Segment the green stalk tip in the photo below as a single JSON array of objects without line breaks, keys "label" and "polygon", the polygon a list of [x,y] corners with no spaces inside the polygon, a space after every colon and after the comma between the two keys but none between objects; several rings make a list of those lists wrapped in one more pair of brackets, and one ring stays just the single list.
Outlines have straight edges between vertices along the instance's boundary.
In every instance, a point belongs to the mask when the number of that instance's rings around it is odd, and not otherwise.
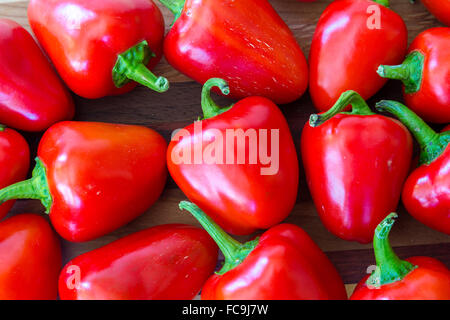
[{"label": "green stalk tip", "polygon": [[205,119],[211,118],[216,116],[229,110],[233,106],[225,107],[221,107],[216,104],[211,97],[211,89],[214,87],[218,87],[224,95],[228,95],[230,92],[229,86],[225,80],[218,78],[211,78],[207,80],[203,86],[201,96],[201,102],[204,118]]},{"label": "green stalk tip", "polygon": [[164,77],[158,77],[151,72],[146,66],[151,58],[155,56],[149,47],[147,42],[145,40],[119,55],[116,64],[113,69],[112,73],[113,81],[116,87],[119,88],[123,86],[131,80],[139,83],[157,92],[161,93],[167,91],[169,88],[169,81]]},{"label": "green stalk tip", "polygon": [[368,279],[366,283],[369,288],[378,288],[383,285],[395,282],[400,281],[409,273],[417,267],[404,260],[399,259],[397,255],[394,252],[389,242],[389,234],[394,223],[398,216],[396,213],[390,213],[377,227],[374,234],[373,244],[377,266],[375,270]]},{"label": "green stalk tip", "polygon": [[414,136],[420,145],[421,152],[419,161],[420,165],[429,164],[441,155],[445,150],[450,142],[450,131],[439,133],[436,132],[411,110],[404,105],[396,101],[388,100],[382,100],[376,104],[376,109],[381,112],[387,112],[394,115],[396,117],[405,125]]},{"label": "green stalk tip", "polygon": [[36,165],[32,172],[32,176],[30,179],[18,182],[14,184],[8,186],[0,190],[0,204],[5,202],[9,200],[18,199],[35,199],[40,200],[46,209],[46,213],[49,213],[52,203],[52,198],[50,194],[46,173],[46,169],[44,163],[38,158],[36,158]]},{"label": "green stalk tip", "polygon": [[[349,114],[354,115],[372,115],[374,114],[370,109],[365,101],[357,92],[352,90],[348,90],[341,94],[341,95],[335,104],[327,111],[323,113],[319,114],[313,114],[310,116],[309,123],[311,127],[315,127],[319,126],[333,117],[339,113]],[[352,107],[352,111],[350,113],[342,111],[349,105],[353,106]]]},{"label": "green stalk tip", "polygon": [[221,275],[241,264],[250,253],[258,244],[259,238],[247,242],[243,244],[235,240],[222,229],[207,215],[196,205],[188,201],[181,201],[179,204],[179,209],[189,211],[199,222],[209,234],[217,244],[219,248],[222,252],[225,258],[224,264],[220,271],[216,272]]}]

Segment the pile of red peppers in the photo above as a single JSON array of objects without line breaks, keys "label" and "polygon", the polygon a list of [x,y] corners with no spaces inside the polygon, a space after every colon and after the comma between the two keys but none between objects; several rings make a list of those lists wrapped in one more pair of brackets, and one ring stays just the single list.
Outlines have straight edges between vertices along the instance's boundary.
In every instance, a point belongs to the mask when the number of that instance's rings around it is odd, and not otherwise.
[{"label": "pile of red peppers", "polygon": [[[408,47],[407,29],[402,17],[389,8],[389,0],[338,0],[331,3],[318,20],[307,61],[293,33],[267,0],[158,0],[175,15],[167,35],[163,15],[153,0],[30,0],[27,17],[38,44],[29,32],[12,20],[0,18],[0,220],[0,299],[134,300],[193,299],[200,293],[204,300],[345,300],[349,298],[339,272],[313,239],[299,226],[284,222],[296,204],[300,175],[299,159],[303,162],[307,184],[322,224],[338,238],[373,245],[377,268],[361,280],[350,297],[354,300],[450,300],[450,270],[441,262],[431,257],[398,258],[388,240],[400,201],[411,216],[429,227],[450,235],[450,36],[448,26],[423,30]],[[203,85],[198,119],[175,134],[169,143],[157,132],[145,126],[77,121],[71,92],[88,99],[124,94],[140,84],[162,94],[170,89],[168,80],[151,72],[163,55],[172,67]],[[145,213],[160,198],[169,174],[190,201],[180,201],[179,208],[192,214],[203,228],[182,224],[157,225],[137,232],[76,257],[63,266],[60,238],[73,242],[87,242],[108,234]],[[312,102],[319,112],[311,115],[300,136],[293,138],[286,119],[277,105],[297,101],[308,89]],[[371,108],[366,101],[379,91],[389,78],[402,81],[404,102],[381,100]],[[40,200],[50,219],[31,212],[6,217],[16,199]],[[428,10],[444,24],[450,25],[450,1],[421,0]],[[42,132],[31,177],[27,178],[31,153],[26,139],[17,131]],[[212,98],[211,90],[236,100],[231,106],[218,106]],[[259,234],[243,244],[230,236],[255,234]],[[418,165],[414,165],[414,142],[420,151]],[[225,258],[221,268],[216,269],[219,250]],[[300,145],[301,156],[297,155],[296,144]]]}]

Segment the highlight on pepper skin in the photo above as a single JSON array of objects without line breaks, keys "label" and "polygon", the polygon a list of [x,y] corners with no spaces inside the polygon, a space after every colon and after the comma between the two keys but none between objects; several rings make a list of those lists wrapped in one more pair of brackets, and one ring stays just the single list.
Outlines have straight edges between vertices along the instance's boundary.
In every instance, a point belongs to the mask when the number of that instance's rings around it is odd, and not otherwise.
[{"label": "highlight on pepper skin", "polygon": [[273,301],[278,300],[450,300],[450,0],[393,1],[381,0],[0,0],[0,300],[173,300],[168,303],[142,303],[146,315],[159,311],[168,319],[281,317],[284,310],[296,315],[305,305]]}]

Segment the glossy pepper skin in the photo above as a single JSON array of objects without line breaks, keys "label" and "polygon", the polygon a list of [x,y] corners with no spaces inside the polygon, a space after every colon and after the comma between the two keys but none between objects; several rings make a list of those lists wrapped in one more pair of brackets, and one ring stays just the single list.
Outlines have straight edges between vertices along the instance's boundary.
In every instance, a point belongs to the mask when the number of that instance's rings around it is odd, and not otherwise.
[{"label": "glossy pepper skin", "polygon": [[26,213],[11,217],[0,223],[0,300],[55,300],[57,297],[58,278],[61,267],[61,250],[59,240],[47,221],[39,215]]},{"label": "glossy pepper skin", "polygon": [[355,289],[350,299],[353,300],[450,300],[450,272],[445,265],[438,260],[430,257],[412,257],[405,260],[400,260],[393,251],[389,243],[388,236],[394,222],[398,214],[392,213],[385,218],[376,229],[373,242],[377,266],[375,271],[370,275],[362,279]]},{"label": "glossy pepper skin", "polygon": [[164,20],[159,8],[150,0],[104,0],[100,1],[80,0],[31,0],[28,7],[28,17],[32,30],[50,58],[61,76],[70,89],[80,96],[93,99],[111,95],[118,95],[132,90],[136,85],[136,81],[158,92],[162,92],[168,89],[168,80],[162,77],[157,77],[149,71],[158,63],[161,57],[164,32]]},{"label": "glossy pepper skin", "polygon": [[[412,155],[412,138],[406,127],[396,120],[372,113],[363,99],[355,91],[346,91],[328,112],[317,115],[312,115],[310,121],[304,125],[301,140],[301,148],[308,186],[321,220],[329,231],[342,239],[367,243],[371,241],[375,228],[388,212],[396,209],[401,195],[403,184],[409,172]],[[342,112],[349,104],[353,105],[351,113]]]},{"label": "glossy pepper skin", "polygon": [[45,132],[39,144],[35,168],[31,179],[23,181],[0,190],[0,201],[21,198],[40,199],[45,208],[57,233],[67,240],[77,242],[91,240],[108,233],[124,225],[143,213],[159,198],[165,184],[167,173],[165,162],[166,142],[157,132],[141,126],[88,122],[67,121],[55,124]]},{"label": "glossy pepper skin", "polygon": [[222,78],[230,84],[230,96],[240,99],[251,96],[263,96],[277,103],[288,103],[296,100],[306,91],[308,80],[308,72],[307,63],[303,53],[291,31],[267,0],[249,0],[243,1],[221,0],[159,0],[175,14],[175,20],[164,41],[164,55],[168,62],[176,69],[191,78],[203,84],[210,78]]},{"label": "glossy pepper skin", "polygon": [[[0,189],[24,179],[25,179],[28,172],[30,159],[30,153],[28,144],[24,138],[16,131],[1,125],[0,126]],[[0,220],[7,214],[13,205],[15,201],[8,201],[0,206]]]},{"label": "glossy pepper skin", "polygon": [[450,123],[450,28],[441,27],[439,28],[431,28],[419,34],[410,45],[407,56],[402,64],[393,66],[381,65],[378,70],[378,74],[383,77],[401,80],[403,83],[403,92],[406,105],[426,121],[437,123]]},{"label": "glossy pepper skin", "polygon": [[[407,46],[407,30],[404,22],[400,16],[393,11],[387,8],[388,1],[356,0],[339,0],[331,3],[322,14],[318,22],[312,41],[309,58],[310,78],[310,91],[311,97],[317,109],[324,112],[329,109],[344,91],[353,90],[357,92],[366,100],[376,93],[387,81],[379,77],[376,72],[379,64],[398,64],[403,60]],[[380,26],[376,24],[379,17]]]},{"label": "glossy pepper skin", "polygon": [[193,299],[216,266],[218,254],[217,247],[214,242],[204,230],[192,226],[177,224],[171,225],[162,225],[150,228],[137,232],[115,241],[107,245],[76,257],[67,264],[61,272],[59,280],[59,294],[61,299],[66,300],[140,300]]},{"label": "glossy pepper skin", "polygon": [[428,10],[440,21],[448,26],[450,26],[450,0],[421,0],[421,1]]},{"label": "glossy pepper skin", "polygon": [[30,34],[20,25],[10,19],[0,19],[0,122],[10,127],[26,131],[42,131],[59,121],[72,119],[74,112],[74,105],[71,96]]},{"label": "glossy pepper skin", "polygon": [[[215,85],[225,94],[230,90],[223,79],[212,78],[204,84],[202,94],[202,104],[204,119],[185,128],[174,136],[168,147],[167,157],[168,169],[174,180],[188,198],[213,218],[221,227],[233,234],[249,234],[258,229],[266,229],[280,222],[287,217],[294,205],[297,197],[299,174],[297,154],[286,120],[276,105],[268,99],[261,97],[250,97],[242,100],[230,107],[220,108],[211,100],[210,91]],[[272,158],[266,161],[264,148]],[[215,159],[207,154],[222,154]],[[253,143],[249,142],[254,132]],[[188,158],[183,156],[184,153],[188,154]],[[218,141],[223,144],[214,145]],[[249,155],[254,154],[254,158]]]},{"label": "glossy pepper skin", "polygon": [[291,224],[281,224],[273,227],[263,233],[260,237],[243,244],[236,241],[226,233],[208,216],[196,205],[186,201],[182,201],[179,208],[189,211],[201,224],[216,242],[224,255],[225,262],[221,270],[217,272],[209,278],[203,287],[201,296],[202,300],[329,300],[346,300],[347,296],[344,285],[338,273],[326,256],[307,234],[300,228]]},{"label": "glossy pepper skin", "polygon": [[450,235],[450,176],[449,172],[450,162],[450,131],[444,131],[441,133],[437,133],[433,130],[413,112],[403,105],[394,101],[380,101],[376,106],[378,110],[391,113],[397,117],[412,132],[419,144],[421,150],[419,162],[419,166],[410,174],[403,187],[402,198],[403,203],[408,212],[419,221],[432,228]]}]

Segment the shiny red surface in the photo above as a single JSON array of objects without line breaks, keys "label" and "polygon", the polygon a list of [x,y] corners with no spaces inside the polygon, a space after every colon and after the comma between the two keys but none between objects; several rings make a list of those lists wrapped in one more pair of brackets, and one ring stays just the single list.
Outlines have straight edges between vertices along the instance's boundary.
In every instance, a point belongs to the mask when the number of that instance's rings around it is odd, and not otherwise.
[{"label": "shiny red surface", "polygon": [[[294,144],[286,120],[276,105],[266,98],[258,97],[250,97],[237,102],[231,109],[217,116],[201,121],[203,132],[196,132],[194,123],[186,128],[190,135],[184,137],[178,134],[169,145],[167,156],[168,169],[172,177],[187,197],[209,215],[223,228],[228,232],[235,234],[249,234],[258,229],[266,229],[282,221],[291,211],[297,198],[299,171],[297,156]],[[251,164],[249,159],[250,149],[259,153],[262,149],[258,145],[257,150],[250,148],[249,138],[244,145],[238,144],[237,137],[233,139],[234,148],[228,146],[234,159],[232,164],[227,164],[225,157],[227,150],[226,129],[241,129],[245,132],[254,130],[259,137],[261,130],[267,130],[267,149],[269,155],[276,140],[272,140],[271,133],[279,129],[279,146],[274,146],[274,150],[279,152],[278,172],[270,175],[261,175],[261,169],[270,167],[269,163],[263,165],[259,156],[256,163]],[[218,164],[202,161],[197,164],[191,155],[192,163],[183,163],[177,164],[173,159],[173,153],[179,150],[206,150],[218,135],[214,132],[218,130],[223,139],[223,164]],[[238,154],[245,154],[245,163],[239,164],[237,158]],[[276,162],[273,157],[272,163]]]},{"label": "shiny red surface", "polygon": [[164,54],[168,62],[178,70],[198,82],[203,83],[213,77],[225,79],[229,85],[231,90],[230,97],[241,98],[252,96],[264,96],[277,103],[287,103],[298,99],[306,91],[308,80],[307,63],[303,53],[292,33],[267,0],[228,1],[214,0],[186,0],[183,12],[174,24],[164,40]]},{"label": "shiny red surface", "polygon": [[342,239],[368,243],[372,240],[375,228],[386,215],[396,209],[399,201],[403,184],[409,171],[412,154],[412,138],[407,129],[398,121],[381,115],[372,115],[368,116],[339,114],[317,127],[313,128],[307,123],[303,130],[301,141],[301,147],[307,182],[317,210],[322,221],[329,231]]},{"label": "shiny red surface", "polygon": [[166,143],[158,133],[148,128],[141,126],[88,122],[60,122],[47,130],[39,143],[38,156],[46,166],[48,183],[53,202],[50,211],[50,218],[55,229],[64,238],[71,241],[88,241],[108,233],[129,222],[147,210],[159,197],[165,184],[167,173],[165,161]]},{"label": "shiny red surface", "polygon": [[442,27],[429,29],[419,34],[411,44],[408,51],[417,51],[423,54],[425,58],[421,85],[418,92],[410,94],[405,93],[404,96],[406,104],[410,108],[422,118],[426,121],[440,123],[450,123],[450,28]]},{"label": "shiny red surface", "polygon": [[[28,172],[30,159],[30,153],[28,144],[24,138],[16,131],[6,127],[2,132],[0,129],[0,188],[2,188],[25,179]],[[11,200],[0,205],[0,220],[6,215],[13,205],[15,201]]]},{"label": "shiny red surface", "polygon": [[[344,91],[353,90],[357,92],[366,100],[373,95],[388,81],[380,77],[376,72],[380,64],[398,64],[403,61],[407,46],[407,29],[401,17],[393,11],[370,0],[339,0],[331,3],[322,14],[317,25],[312,41],[309,58],[310,78],[310,91],[311,97],[317,109],[324,112],[330,108]],[[374,27],[368,28],[368,19],[379,11],[379,28]]]},{"label": "shiny red surface", "polygon": [[352,300],[450,300],[450,272],[444,264],[434,258],[426,257],[413,257],[406,260],[418,267],[405,276],[403,279],[392,283],[382,285],[380,288],[369,288],[365,283],[368,277],[367,275],[358,285],[350,298]]},{"label": "shiny red surface", "polygon": [[86,98],[96,98],[128,92],[136,86],[136,82],[131,82],[120,88],[115,87],[112,77],[112,71],[116,63],[118,55],[146,39],[151,50],[157,56],[149,61],[148,67],[153,68],[160,59],[162,54],[162,45],[164,33],[164,20],[158,7],[150,0],[104,0],[100,1],[80,0],[31,0],[28,9],[28,16],[32,30],[50,58],[61,76],[71,90],[77,94]]},{"label": "shiny red surface", "polygon": [[[59,295],[62,300],[109,300],[186,299],[193,299],[216,266],[218,250],[214,242],[204,230],[189,225],[161,225],[137,232],[122,238],[102,247],[79,256],[70,261],[61,272],[59,280]],[[75,287],[78,274],[79,288]]]},{"label": "shiny red surface", "polygon": [[414,170],[408,178],[405,183],[402,195],[403,204],[409,213],[419,221],[432,228],[450,235],[450,176],[449,172],[450,168],[450,145],[448,145],[444,152],[436,159],[428,165],[423,165]]},{"label": "shiny red surface", "polygon": [[450,26],[450,0],[421,0],[421,1],[425,6],[435,17],[448,26]]},{"label": "shiny red surface", "polygon": [[280,299],[293,300],[340,299],[346,300],[347,296],[344,285],[335,268],[321,250],[305,232],[297,226],[289,224],[282,224],[274,227],[262,234],[258,244],[242,263],[222,275],[213,274],[203,287],[201,296],[202,300],[276,300]]},{"label": "shiny red surface", "polygon": [[61,250],[59,241],[49,224],[44,218],[38,215],[25,213],[14,216],[0,223],[0,300],[53,300],[57,298],[57,289],[58,277],[61,266]]},{"label": "shiny red surface", "polygon": [[41,131],[46,129],[56,122],[64,120],[70,120],[74,114],[74,106],[71,96],[30,34],[22,27],[14,21],[6,19],[0,19],[0,123],[20,130],[31,131]]}]

